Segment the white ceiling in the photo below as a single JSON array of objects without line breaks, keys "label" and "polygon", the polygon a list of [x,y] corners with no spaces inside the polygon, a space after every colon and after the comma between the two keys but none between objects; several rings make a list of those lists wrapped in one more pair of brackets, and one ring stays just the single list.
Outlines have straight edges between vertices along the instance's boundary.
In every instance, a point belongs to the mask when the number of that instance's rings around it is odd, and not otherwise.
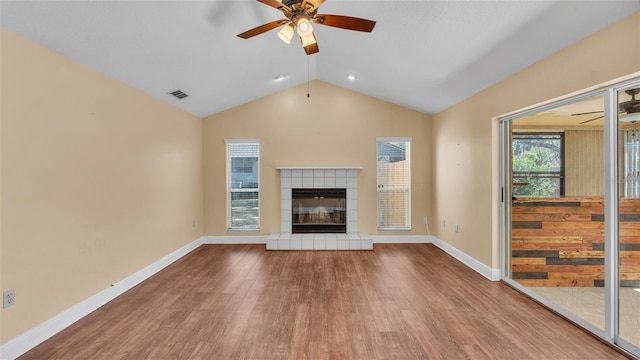
[{"label": "white ceiling", "polygon": [[[373,33],[361,33],[318,25],[314,27],[320,50],[318,54],[307,57],[297,40],[287,45],[278,39],[274,30],[247,40],[239,39],[235,34],[283,17],[279,11],[252,0],[168,1],[20,1],[0,0],[1,26],[53,50],[198,116],[202,117],[317,79],[432,115],[557,51],[640,9],[640,0],[569,1],[565,0],[488,1],[328,0],[320,7],[319,13],[338,14],[377,20]],[[167,93],[177,88],[190,96],[178,101]],[[346,79],[346,74],[354,74],[358,80],[351,82]],[[288,76],[282,82],[274,79],[280,73]]]}]

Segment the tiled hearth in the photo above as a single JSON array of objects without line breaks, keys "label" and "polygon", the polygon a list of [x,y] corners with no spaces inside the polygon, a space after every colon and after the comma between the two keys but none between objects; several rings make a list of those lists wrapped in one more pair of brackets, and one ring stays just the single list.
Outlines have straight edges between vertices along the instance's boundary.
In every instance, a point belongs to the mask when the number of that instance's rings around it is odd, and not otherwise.
[{"label": "tiled hearth", "polygon": [[373,246],[372,237],[367,234],[361,233],[322,234],[304,234],[276,233],[268,237],[266,244],[267,250],[372,250]]},{"label": "tiled hearth", "polygon": [[[281,185],[281,232],[271,235],[267,241],[267,250],[307,250],[372,249],[372,239],[368,234],[358,233],[358,173],[361,167],[356,166],[347,167],[277,167],[280,171]],[[347,233],[337,234],[292,234],[292,188],[321,189],[346,189],[346,200],[347,218],[346,227]]]}]

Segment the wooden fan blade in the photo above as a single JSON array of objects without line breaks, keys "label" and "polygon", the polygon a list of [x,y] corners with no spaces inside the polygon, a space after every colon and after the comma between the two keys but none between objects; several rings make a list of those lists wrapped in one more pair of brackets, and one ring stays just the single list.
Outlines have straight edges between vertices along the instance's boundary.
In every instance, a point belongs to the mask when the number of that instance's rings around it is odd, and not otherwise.
[{"label": "wooden fan blade", "polygon": [[287,6],[280,2],[275,0],[257,0],[257,1],[266,5],[280,10],[285,9],[286,9],[290,11],[292,10]]},{"label": "wooden fan blade", "polygon": [[603,118],[604,118],[604,116],[601,116],[588,120],[581,122],[578,124],[583,124],[593,121]]},{"label": "wooden fan blade", "polygon": [[603,111],[592,111],[594,112],[589,112],[579,113],[571,114],[571,116],[590,115],[589,114],[603,113]]},{"label": "wooden fan blade", "polygon": [[252,37],[263,33],[276,28],[282,25],[286,24],[291,20],[287,19],[281,19],[268,23],[264,24],[249,30],[237,35],[239,38],[247,39]]},{"label": "wooden fan blade", "polygon": [[375,26],[376,22],[371,20],[340,15],[318,14],[313,17],[313,21],[319,24],[334,27],[350,30],[366,32],[371,32]]}]

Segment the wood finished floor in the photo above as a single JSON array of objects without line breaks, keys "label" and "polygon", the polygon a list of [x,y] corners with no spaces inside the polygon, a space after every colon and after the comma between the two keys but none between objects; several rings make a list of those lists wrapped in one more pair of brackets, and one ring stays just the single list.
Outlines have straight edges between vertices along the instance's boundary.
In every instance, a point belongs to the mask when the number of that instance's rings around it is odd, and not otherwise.
[{"label": "wood finished floor", "polygon": [[622,355],[504,284],[487,280],[430,244],[410,244],[392,245],[376,244],[373,251],[264,251],[264,245],[204,245],[25,354],[20,359],[368,359],[624,359]]}]

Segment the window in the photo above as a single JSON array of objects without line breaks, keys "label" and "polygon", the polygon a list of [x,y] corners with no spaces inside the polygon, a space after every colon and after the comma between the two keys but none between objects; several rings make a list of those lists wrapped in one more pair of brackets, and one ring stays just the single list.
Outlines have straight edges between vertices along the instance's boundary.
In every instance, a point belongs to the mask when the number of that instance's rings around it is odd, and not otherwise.
[{"label": "window", "polygon": [[513,158],[512,162],[513,176],[513,195],[527,196],[555,197],[564,195],[564,133],[513,133],[512,137],[513,143]]},{"label": "window", "polygon": [[377,138],[377,202],[378,206],[377,213],[378,230],[410,230],[410,140],[410,138]]},{"label": "window", "polygon": [[259,217],[259,140],[230,140],[225,140],[227,147],[228,201],[228,230],[259,230],[260,226]]},{"label": "window", "polygon": [[245,158],[239,157],[237,158],[232,158],[232,172],[237,174],[238,173],[254,173],[254,168],[257,164],[257,158]]}]

